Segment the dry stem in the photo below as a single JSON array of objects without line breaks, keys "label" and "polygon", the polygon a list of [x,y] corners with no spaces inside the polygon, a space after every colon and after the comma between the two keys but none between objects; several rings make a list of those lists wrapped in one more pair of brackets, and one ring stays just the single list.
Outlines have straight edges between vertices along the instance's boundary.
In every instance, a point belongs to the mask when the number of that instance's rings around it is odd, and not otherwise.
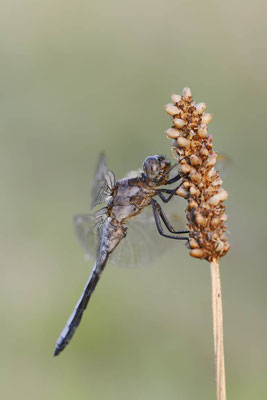
[{"label": "dry stem", "polygon": [[210,264],[211,279],[212,287],[212,299],[213,321],[214,348],[215,358],[216,373],[217,395],[217,400],[226,400],[225,370],[224,357],[223,330],[223,322],[222,303],[221,284],[220,277],[219,264],[217,260],[213,260]]}]

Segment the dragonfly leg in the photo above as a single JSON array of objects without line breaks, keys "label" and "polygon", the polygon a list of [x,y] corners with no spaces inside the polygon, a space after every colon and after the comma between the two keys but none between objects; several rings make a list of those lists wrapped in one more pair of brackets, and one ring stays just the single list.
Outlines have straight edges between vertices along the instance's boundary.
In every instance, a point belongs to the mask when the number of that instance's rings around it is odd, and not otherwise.
[{"label": "dragonfly leg", "polygon": [[182,178],[180,174],[177,175],[177,176],[173,178],[168,180],[166,183],[166,184],[170,184],[174,183],[178,181]]},{"label": "dragonfly leg", "polygon": [[[168,203],[171,199],[176,193],[176,192],[180,186],[181,186],[183,182],[181,182],[176,188],[172,189],[168,189],[162,188],[164,189],[158,189],[157,191],[157,195],[159,195],[159,196],[164,203]],[[169,196],[165,197],[163,193],[169,194]]]},{"label": "dragonfly leg", "polygon": [[176,234],[185,234],[190,232],[188,230],[176,231],[175,230],[168,219],[162,208],[159,203],[156,202],[157,211],[159,214],[164,224],[169,231],[170,232]]},{"label": "dragonfly leg", "polygon": [[[156,200],[152,199],[152,204],[153,212],[157,228],[160,235],[164,237],[179,240],[187,240],[188,242],[188,237],[181,236],[177,236],[164,233],[160,219],[161,217],[163,221],[168,230],[174,234],[179,234],[188,233],[188,231],[174,231],[174,230],[164,214],[161,209],[160,205],[158,204]],[[163,218],[162,214],[163,215],[165,216]]]}]

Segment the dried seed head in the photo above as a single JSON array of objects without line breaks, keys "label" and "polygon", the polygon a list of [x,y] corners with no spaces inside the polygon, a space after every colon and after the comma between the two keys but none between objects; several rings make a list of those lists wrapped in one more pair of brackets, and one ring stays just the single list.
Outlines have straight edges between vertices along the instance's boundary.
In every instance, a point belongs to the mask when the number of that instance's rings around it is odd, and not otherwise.
[{"label": "dried seed head", "polygon": [[178,137],[181,133],[181,132],[174,128],[170,128],[166,130],[165,133],[168,137],[173,139],[177,139]]},{"label": "dried seed head", "polygon": [[221,215],[220,219],[222,222],[226,222],[227,220],[227,216],[225,213]]},{"label": "dried seed head", "polygon": [[197,131],[198,135],[200,138],[204,138],[208,136],[207,129],[207,125],[205,124],[201,124],[198,129]]},{"label": "dried seed head", "polygon": [[193,153],[190,157],[190,159],[191,165],[196,166],[202,165],[201,164],[202,162],[200,158],[194,154]]},{"label": "dried seed head", "polygon": [[196,187],[197,186],[192,185],[189,190],[190,191],[190,195],[193,197],[198,197],[200,194],[199,188],[198,190]]},{"label": "dried seed head", "polygon": [[183,90],[182,94],[182,98],[186,101],[190,102],[192,98],[191,89],[187,87],[186,86]]},{"label": "dried seed head", "polygon": [[197,224],[198,225],[202,227],[206,226],[207,224],[207,220],[202,214],[198,213],[195,216],[195,220]]},{"label": "dried seed head", "polygon": [[194,209],[198,207],[198,203],[194,200],[191,199],[193,198],[190,198],[188,206],[190,210]]},{"label": "dried seed head", "polygon": [[184,137],[182,136],[181,136],[177,138],[177,143],[179,147],[186,148],[190,147],[190,141]]},{"label": "dried seed head", "polygon": [[213,152],[208,158],[205,162],[205,167],[208,168],[212,167],[216,164],[217,154]]},{"label": "dried seed head", "polygon": [[221,220],[220,219],[218,216],[216,216],[212,218],[211,221],[211,226],[213,227],[217,227],[220,223]]},{"label": "dried seed head", "polygon": [[212,196],[209,200],[209,204],[212,206],[217,206],[220,202],[220,198],[219,194],[216,194]]},{"label": "dried seed head", "polygon": [[182,186],[178,188],[176,192],[177,195],[184,198],[188,198],[189,196],[189,191],[184,189]]},{"label": "dried seed head", "polygon": [[189,181],[187,180],[186,179],[183,183],[183,187],[186,189],[189,189],[191,185]]},{"label": "dried seed head", "polygon": [[199,152],[199,156],[203,159],[209,155],[209,151],[204,147],[202,147]]},{"label": "dried seed head", "polygon": [[217,155],[213,150],[212,136],[208,134],[207,128],[212,118],[211,114],[205,112],[206,104],[202,103],[195,104],[192,99],[191,89],[185,88],[182,93],[182,96],[174,95],[171,97],[174,104],[166,106],[166,111],[172,118],[174,127],[166,131],[167,136],[175,140],[172,149],[172,153],[175,159],[180,159],[180,174],[185,180],[176,193],[180,196],[188,200],[188,206],[186,210],[186,217],[188,222],[189,234],[190,239],[189,243],[191,250],[190,254],[194,257],[207,259],[209,261],[216,260],[225,255],[230,248],[225,233],[227,230],[225,223],[227,217],[225,213],[225,207],[223,203],[227,198],[228,194],[225,190],[221,188],[222,181],[215,169]]},{"label": "dried seed head", "polygon": [[216,176],[216,172],[214,168],[212,166],[212,168],[208,170],[206,177],[206,178],[209,182],[213,182],[213,180],[214,180]]},{"label": "dried seed head", "polygon": [[180,112],[178,108],[175,105],[171,104],[167,104],[165,107],[166,112],[171,116],[178,115]]},{"label": "dried seed head", "polygon": [[171,97],[171,99],[175,105],[177,103],[181,100],[181,96],[179,95],[173,94]]},{"label": "dried seed head", "polygon": [[210,123],[212,119],[212,115],[209,113],[204,113],[202,116],[202,124],[208,124]]},{"label": "dried seed head", "polygon": [[200,259],[206,258],[206,253],[204,249],[202,248],[195,248],[190,251],[190,255],[193,257],[198,258],[202,258]]},{"label": "dried seed head", "polygon": [[227,242],[226,241],[223,252],[225,254],[229,251],[230,247],[230,244]]},{"label": "dried seed head", "polygon": [[221,178],[218,177],[218,178],[211,182],[211,185],[214,186],[221,186],[223,182]]},{"label": "dried seed head", "polygon": [[191,169],[191,166],[190,165],[185,163],[186,164],[182,164],[180,167],[180,171],[181,170],[183,174],[187,174],[190,173]]},{"label": "dried seed head", "polygon": [[199,248],[199,244],[198,243],[194,238],[190,238],[189,241],[189,242],[191,249],[194,249]]},{"label": "dried seed head", "polygon": [[196,113],[198,114],[200,114],[204,113],[204,112],[206,108],[206,104],[204,103],[199,103],[195,105],[196,109]]},{"label": "dried seed head", "polygon": [[183,121],[185,120],[179,118],[175,118],[173,121],[174,125],[179,129],[184,127],[186,125],[186,121]]},{"label": "dried seed head", "polygon": [[190,173],[190,177],[193,183],[199,183],[201,180],[201,174],[193,170]]},{"label": "dried seed head", "polygon": [[220,198],[220,202],[221,200],[222,202],[226,200],[228,197],[228,192],[226,191],[222,188],[220,188],[218,194]]}]

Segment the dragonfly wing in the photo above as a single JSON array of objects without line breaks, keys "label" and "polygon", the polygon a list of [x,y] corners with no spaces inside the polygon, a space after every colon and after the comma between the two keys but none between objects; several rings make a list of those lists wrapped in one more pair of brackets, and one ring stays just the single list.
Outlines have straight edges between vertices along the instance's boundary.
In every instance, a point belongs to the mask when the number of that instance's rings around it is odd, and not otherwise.
[{"label": "dragonfly wing", "polygon": [[[111,263],[123,266],[139,266],[146,265],[163,255],[169,250],[177,246],[177,241],[169,240],[159,235],[157,230],[152,211],[152,207],[148,206],[137,216],[127,223],[128,228],[126,237],[120,243],[116,249],[111,254],[109,258]],[[79,242],[83,248],[86,255],[95,259],[97,253],[99,242],[106,219],[105,208],[98,211],[94,214],[86,214],[74,216],[74,226]],[[163,205],[164,210],[169,220],[173,225],[176,230],[185,230],[185,222],[181,216],[182,214],[179,210],[179,204],[181,209],[179,199],[173,199],[173,201]]]},{"label": "dragonfly wing", "polygon": [[114,186],[115,182],[115,177],[112,171],[108,170],[106,162],[105,155],[102,153],[100,156],[95,174],[92,184],[92,193],[91,208],[93,208],[97,205],[107,202],[111,197],[112,190]]},{"label": "dragonfly wing", "polygon": [[[162,256],[177,245],[177,241],[167,239],[159,235],[156,226],[151,206],[148,206],[137,216],[127,223],[128,228],[126,237],[124,239],[110,256],[110,261],[111,263],[123,266],[141,266],[149,264]],[[173,225],[176,230],[186,230],[184,220],[177,209],[177,203],[179,203],[179,198],[178,201],[169,202],[166,206],[164,205],[163,207],[169,220]]]},{"label": "dragonfly wing", "polygon": [[85,251],[86,255],[88,255],[94,259],[96,258],[96,256],[99,244],[99,240],[101,236],[103,227],[107,217],[105,208],[102,209],[93,214],[83,214],[74,216],[73,221],[75,231],[79,242]]},{"label": "dragonfly wing", "polygon": [[233,161],[229,156],[225,154],[219,153],[217,157],[216,166],[213,168],[219,172],[221,177],[224,178],[228,175],[232,167]]}]

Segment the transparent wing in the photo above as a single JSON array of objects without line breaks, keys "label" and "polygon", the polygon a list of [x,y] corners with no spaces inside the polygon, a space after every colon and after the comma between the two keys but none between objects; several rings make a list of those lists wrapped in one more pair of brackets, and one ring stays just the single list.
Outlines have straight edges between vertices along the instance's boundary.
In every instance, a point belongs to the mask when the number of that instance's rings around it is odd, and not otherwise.
[{"label": "transparent wing", "polygon": [[[123,266],[140,266],[147,265],[152,262],[161,257],[177,245],[177,241],[168,239],[161,236],[157,230],[151,206],[148,206],[137,216],[127,223],[128,228],[126,238],[124,238],[112,254],[110,260],[112,263]],[[164,210],[170,222],[176,230],[185,230],[185,222],[180,211],[177,211],[177,203],[179,203],[179,199],[174,199],[174,201],[163,205]]]},{"label": "transparent wing", "polygon": [[139,170],[135,170],[129,171],[125,177],[126,178],[134,178],[141,175],[142,171],[142,169],[137,169]]},{"label": "transparent wing", "polygon": [[[111,263],[123,266],[137,266],[146,265],[163,255],[169,250],[177,245],[177,241],[167,239],[159,235],[155,223],[152,211],[152,207],[148,206],[137,216],[127,223],[128,228],[126,238],[123,239],[111,255],[109,259]],[[105,220],[106,215],[103,209],[94,214],[82,215],[78,215],[74,217],[74,226],[79,242],[84,249],[87,256],[95,258],[98,247],[99,240]],[[176,230],[185,230],[185,223],[179,212],[177,212],[177,203],[179,203],[179,199],[173,199],[177,200],[164,205],[164,209],[168,218]]]},{"label": "transparent wing", "polygon": [[106,208],[103,208],[92,214],[83,214],[74,216],[73,221],[74,227],[78,240],[80,244],[83,248],[86,255],[91,257],[95,260],[98,249],[103,227],[107,218],[106,213]]},{"label": "transparent wing", "polygon": [[98,229],[94,219],[94,214],[89,214],[85,215],[78,215],[74,217],[73,222],[75,231],[79,242],[86,254],[95,259],[99,241]]},{"label": "transparent wing", "polygon": [[217,157],[216,165],[215,166],[215,170],[218,170],[220,174],[221,177],[224,178],[228,175],[232,167],[233,161],[229,156],[225,154],[219,153]]},{"label": "transparent wing", "polygon": [[102,153],[99,158],[98,164],[92,184],[92,193],[91,208],[94,208],[96,205],[101,204],[106,202],[110,199],[112,190],[114,186],[115,182],[115,177],[112,171],[108,170],[106,163],[105,155]]}]

